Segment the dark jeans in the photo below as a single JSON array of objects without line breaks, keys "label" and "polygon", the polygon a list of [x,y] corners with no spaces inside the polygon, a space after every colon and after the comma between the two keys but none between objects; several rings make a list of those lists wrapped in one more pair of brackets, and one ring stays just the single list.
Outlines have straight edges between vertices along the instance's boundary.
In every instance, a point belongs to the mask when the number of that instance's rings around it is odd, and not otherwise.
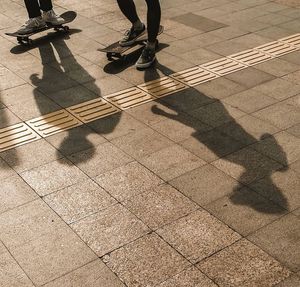
[{"label": "dark jeans", "polygon": [[[156,39],[158,34],[160,24],[161,16],[161,10],[159,0],[145,0],[147,4],[148,8],[147,17],[147,26],[149,38],[149,42],[155,42]],[[132,1],[134,0],[117,0],[119,6],[121,11],[132,24],[139,20],[134,2]]]},{"label": "dark jeans", "polygon": [[52,1],[50,0],[24,0],[28,12],[29,18],[33,18],[41,16],[41,10],[44,11],[48,11],[52,9]]}]

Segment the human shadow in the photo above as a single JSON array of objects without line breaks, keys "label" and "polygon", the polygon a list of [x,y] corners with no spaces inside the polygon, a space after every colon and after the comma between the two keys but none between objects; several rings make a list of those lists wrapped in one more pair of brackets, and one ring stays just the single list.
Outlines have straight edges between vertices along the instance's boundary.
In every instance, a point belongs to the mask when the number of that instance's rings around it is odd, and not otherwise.
[{"label": "human shadow", "polygon": [[[220,100],[210,98],[195,88],[189,88],[185,91],[172,94],[155,101],[160,105],[155,104],[151,107],[153,113],[181,123],[192,128],[194,131],[191,136],[197,140],[200,145],[204,145],[219,158],[222,158],[230,162],[243,167],[244,171],[238,178],[239,185],[235,187],[230,195],[230,199],[234,204],[243,205],[247,205],[260,212],[267,213],[274,213],[279,214],[285,211],[280,208],[269,207],[264,204],[259,204],[254,200],[248,196],[244,196],[241,190],[262,173],[264,180],[268,187],[268,191],[267,198],[276,198],[276,203],[288,211],[289,204],[279,187],[276,186],[271,177],[273,173],[278,171],[285,172],[288,168],[287,157],[285,152],[275,139],[273,135],[266,133],[257,139],[246,131],[230,114]],[[204,132],[198,129],[198,123],[197,113],[189,114],[189,109],[185,109],[180,106],[191,107],[198,102],[200,97],[204,104],[200,106],[200,109],[196,109],[198,113],[213,112],[209,109],[210,103],[214,105],[216,113],[218,113],[217,118],[221,118],[227,123],[232,123],[234,134],[238,134],[244,141],[243,145],[235,150],[230,150],[228,141],[224,141],[217,135],[222,135],[227,137],[231,136],[222,131],[222,125],[219,127],[211,127],[211,130]],[[251,157],[251,153],[241,156],[236,155],[230,156],[250,143],[258,143],[268,137],[272,145],[271,149],[277,151],[276,155],[281,156],[279,160],[283,165],[270,165],[262,163],[258,164],[254,171],[251,161],[246,157]],[[175,72],[157,62],[156,69],[169,75]],[[145,82],[152,80],[155,69],[145,70]],[[158,106],[164,105],[173,112],[167,112]],[[197,121],[191,120],[187,120],[191,117],[195,117]],[[232,140],[237,141],[235,138],[231,137]],[[188,117],[183,116],[185,113]]]},{"label": "human shadow", "polygon": [[[43,66],[42,75],[32,74],[30,78],[33,85],[35,86],[34,95],[36,102],[42,115],[48,114],[49,110],[47,106],[43,105],[39,99],[40,92],[44,93],[52,100],[62,108],[64,108],[101,97],[101,91],[96,83],[96,79],[90,75],[87,71],[77,60],[68,47],[64,39],[55,39],[54,41],[50,41],[38,47],[41,57]],[[89,139],[89,135],[95,132],[85,124],[79,127],[72,128],[66,131],[67,134],[61,142],[56,155],[59,157],[61,153],[68,156],[72,153],[82,152],[80,151],[88,150],[85,156],[76,158],[76,163],[89,161],[95,155],[95,146]],[[114,124],[109,126],[103,133],[109,133],[115,128],[119,121],[121,115],[114,115]],[[82,78],[89,86],[88,90],[81,82]],[[72,76],[73,72],[77,75],[75,80]],[[54,56],[56,51],[58,57]],[[51,118],[48,123],[51,124]]]}]

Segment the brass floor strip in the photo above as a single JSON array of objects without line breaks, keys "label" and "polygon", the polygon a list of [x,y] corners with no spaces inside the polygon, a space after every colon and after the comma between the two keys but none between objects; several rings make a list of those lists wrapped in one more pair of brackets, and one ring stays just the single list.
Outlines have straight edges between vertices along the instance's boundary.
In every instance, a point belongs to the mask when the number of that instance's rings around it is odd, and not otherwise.
[{"label": "brass floor strip", "polygon": [[289,44],[277,41],[275,41],[270,43],[257,47],[253,49],[258,50],[275,57],[283,56],[284,55],[295,51],[299,49]]},{"label": "brass floor strip", "polygon": [[0,129],[0,152],[15,148],[15,147],[23,145],[30,142],[35,141],[41,138],[37,133],[24,123],[20,123],[9,127]]},{"label": "brass floor strip", "polygon": [[156,98],[160,98],[169,95],[183,90],[188,88],[189,87],[180,82],[176,80],[166,76],[157,80],[151,81],[144,84],[138,86],[138,89],[139,88],[148,93],[152,95]]},{"label": "brass floor strip", "polygon": [[218,75],[210,72],[199,67],[195,67],[170,75],[173,78],[189,86],[194,86],[210,81],[219,77]]},{"label": "brass floor strip", "polygon": [[127,109],[188,88],[246,68],[253,65],[279,57],[286,54],[291,53],[300,49],[300,33],[298,33],[258,47],[235,54],[179,72],[173,74],[169,77],[165,76],[157,80],[145,83],[141,85],[107,96],[106,100],[102,98],[82,103],[26,122],[0,129],[0,152],[11,149],[24,144],[73,128],[120,111]]},{"label": "brass floor strip", "polygon": [[246,65],[226,57],[219,59],[202,65],[200,66],[207,70],[212,72],[215,73],[220,76],[224,76],[231,73],[247,68],[247,66]]},{"label": "brass floor strip", "polygon": [[283,38],[278,41],[283,42],[293,46],[297,48],[300,48],[300,33],[297,34]]},{"label": "brass floor strip", "polygon": [[118,108],[109,103],[104,99],[103,98],[99,98],[94,100],[93,100],[69,107],[67,110],[69,112],[81,121],[85,123],[89,123],[90,122],[116,113],[120,111]]},{"label": "brass floor strip", "polygon": [[258,50],[249,49],[249,50],[234,54],[227,57],[232,59],[248,66],[251,66],[273,59],[273,56],[270,55],[262,52]]},{"label": "brass floor strip", "polygon": [[123,91],[112,94],[104,97],[105,99],[121,109],[121,110],[125,110],[154,100],[155,98],[151,95],[142,90],[135,87],[133,88],[127,89]]},{"label": "brass floor strip", "polygon": [[71,114],[65,110],[59,110],[59,111],[48,114],[28,121],[26,123],[41,136],[44,137],[50,136],[57,133],[82,125],[83,123],[76,118]]}]

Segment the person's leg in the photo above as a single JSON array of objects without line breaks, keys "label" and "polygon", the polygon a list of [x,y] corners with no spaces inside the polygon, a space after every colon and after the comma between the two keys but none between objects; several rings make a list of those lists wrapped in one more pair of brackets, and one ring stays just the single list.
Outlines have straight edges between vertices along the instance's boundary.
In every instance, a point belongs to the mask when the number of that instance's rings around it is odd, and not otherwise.
[{"label": "person's leg", "polygon": [[148,39],[148,43],[153,44],[155,48],[155,45],[156,41],[159,30],[161,18],[161,10],[159,0],[146,0],[147,5],[148,9],[147,15],[147,19]]},{"label": "person's leg", "polygon": [[161,10],[159,0],[146,0],[147,6],[148,8],[147,19],[148,39],[147,44],[142,53],[136,64],[136,67],[142,69],[150,67],[155,60],[156,58],[155,54],[156,52],[157,38],[159,30],[161,17]]},{"label": "person's leg", "polygon": [[38,0],[24,0],[25,4],[29,17],[30,18],[35,18],[41,16],[40,6],[39,5]]},{"label": "person's leg", "polygon": [[145,26],[140,20],[137,13],[135,4],[134,4],[133,0],[117,0],[117,2],[121,11],[127,19],[131,22],[132,26],[130,30],[126,32],[124,38],[120,40],[120,45],[125,46],[132,45],[137,37],[142,33],[145,31]]},{"label": "person's leg", "polygon": [[49,11],[53,9],[52,1],[50,0],[39,0],[40,6],[40,10],[41,10],[45,12]]}]

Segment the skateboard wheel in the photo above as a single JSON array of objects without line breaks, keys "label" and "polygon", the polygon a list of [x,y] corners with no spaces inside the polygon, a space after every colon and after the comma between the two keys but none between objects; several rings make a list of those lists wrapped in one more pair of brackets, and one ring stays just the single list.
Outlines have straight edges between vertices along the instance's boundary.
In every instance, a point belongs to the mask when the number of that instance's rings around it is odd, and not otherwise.
[{"label": "skateboard wheel", "polygon": [[113,54],[111,53],[107,53],[107,59],[110,61],[114,60],[113,59],[112,55],[113,57]]},{"label": "skateboard wheel", "polygon": [[63,29],[66,33],[67,32],[70,30],[69,26],[64,26]]},{"label": "skateboard wheel", "polygon": [[28,46],[29,44],[30,46],[33,45],[33,40],[31,39],[27,39]]}]

